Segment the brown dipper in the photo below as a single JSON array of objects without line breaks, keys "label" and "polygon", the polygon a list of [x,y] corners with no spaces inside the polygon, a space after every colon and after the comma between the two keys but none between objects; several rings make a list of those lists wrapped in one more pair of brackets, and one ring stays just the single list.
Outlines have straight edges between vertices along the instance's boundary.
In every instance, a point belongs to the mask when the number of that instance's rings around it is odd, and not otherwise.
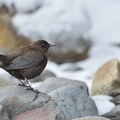
[{"label": "brown dipper", "polygon": [[[34,90],[30,84],[29,80],[27,79],[31,79],[36,77],[40,75],[44,69],[47,63],[47,52],[50,47],[55,46],[48,43],[47,41],[43,40],[37,40],[39,41],[34,42],[27,46],[20,49],[14,51],[7,55],[0,55],[0,60],[1,64],[0,67],[2,68],[13,76],[17,78],[21,83],[20,85],[26,86],[28,88],[32,90]],[[21,80],[26,80],[27,82],[27,86],[23,81]]]}]

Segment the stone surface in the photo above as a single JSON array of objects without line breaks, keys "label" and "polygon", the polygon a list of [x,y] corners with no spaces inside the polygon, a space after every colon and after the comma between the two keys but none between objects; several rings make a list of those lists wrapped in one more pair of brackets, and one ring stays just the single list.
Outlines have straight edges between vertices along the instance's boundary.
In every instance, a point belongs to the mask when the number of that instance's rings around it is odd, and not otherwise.
[{"label": "stone surface", "polygon": [[120,104],[120,95],[117,96],[110,100],[112,102],[116,104]]},{"label": "stone surface", "polygon": [[67,79],[65,78],[52,77],[47,79],[46,79],[40,87],[39,90],[43,92],[48,93],[54,90],[63,86],[71,85],[80,87],[81,88],[85,91],[88,91],[88,87],[87,86],[84,82],[80,81]]},{"label": "stone surface", "polygon": [[109,61],[100,67],[95,74],[93,81],[92,88],[92,93],[93,95],[102,94],[108,95],[115,96],[120,93],[120,64],[117,59],[113,59]]},{"label": "stone surface", "polygon": [[7,81],[7,80],[0,77],[0,87],[9,86],[9,85],[13,85],[13,83],[9,81]]},{"label": "stone surface", "polygon": [[30,80],[32,82],[36,82],[43,81],[48,78],[51,77],[55,77],[55,74],[52,72],[48,70],[45,70],[40,74],[41,75],[35,78]]},{"label": "stone surface", "polygon": [[85,91],[81,88],[73,85],[74,86],[65,86],[57,89],[50,93],[49,94],[57,103],[62,111],[63,111],[65,115],[67,120],[70,120],[76,118],[87,116],[93,116],[98,115],[98,112],[95,104],[93,100],[88,96],[87,91]]},{"label": "stone surface", "polygon": [[[36,119],[37,120],[56,120],[57,117],[58,119],[59,120],[66,120],[64,115],[62,111],[59,108],[57,104],[51,97],[46,94],[42,93],[39,93],[37,98],[34,100],[36,94],[33,91],[24,89],[25,88],[17,85],[14,85],[6,87],[1,87],[0,90],[0,103],[6,110],[9,115],[9,118],[12,120],[20,120],[21,117],[22,119],[23,120],[31,120],[32,117],[32,120]],[[39,115],[38,113],[39,111]],[[38,114],[35,114],[36,113]],[[29,118],[26,118],[27,117]],[[37,118],[38,117],[40,118]]]},{"label": "stone surface", "polygon": [[111,120],[109,119],[104,117],[94,116],[88,116],[90,117],[85,117],[74,119],[72,120]]},{"label": "stone surface", "polygon": [[[112,112],[116,112],[120,112],[120,105],[116,105],[112,110]],[[119,114],[120,114],[120,113],[119,113]]]},{"label": "stone surface", "polygon": [[0,105],[0,120],[10,120],[9,117],[9,115],[4,107]]}]

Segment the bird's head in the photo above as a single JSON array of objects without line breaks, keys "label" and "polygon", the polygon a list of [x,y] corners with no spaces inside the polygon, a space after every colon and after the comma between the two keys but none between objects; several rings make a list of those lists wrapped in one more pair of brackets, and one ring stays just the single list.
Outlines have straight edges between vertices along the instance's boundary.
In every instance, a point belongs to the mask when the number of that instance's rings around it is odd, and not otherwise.
[{"label": "bird's head", "polygon": [[50,47],[57,46],[55,45],[49,44],[47,41],[43,40],[39,40],[37,41],[32,43],[32,45],[34,45],[38,46],[41,51],[43,52],[47,52]]}]

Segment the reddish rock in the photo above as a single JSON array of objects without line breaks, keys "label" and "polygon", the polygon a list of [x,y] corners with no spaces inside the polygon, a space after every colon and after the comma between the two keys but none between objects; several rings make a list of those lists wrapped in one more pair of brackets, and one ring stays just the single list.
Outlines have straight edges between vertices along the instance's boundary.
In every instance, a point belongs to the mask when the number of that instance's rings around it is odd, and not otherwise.
[{"label": "reddish rock", "polygon": [[36,109],[29,110],[11,119],[14,120],[56,120],[57,114],[58,114],[58,110],[56,109],[47,109],[43,107],[38,107],[40,108],[34,108]]}]

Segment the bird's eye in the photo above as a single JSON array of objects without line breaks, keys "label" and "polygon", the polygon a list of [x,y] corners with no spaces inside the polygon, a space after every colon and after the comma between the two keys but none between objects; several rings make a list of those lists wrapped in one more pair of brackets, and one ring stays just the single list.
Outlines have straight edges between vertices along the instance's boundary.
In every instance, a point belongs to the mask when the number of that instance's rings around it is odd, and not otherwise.
[{"label": "bird's eye", "polygon": [[45,47],[45,44],[43,42],[42,47]]}]

